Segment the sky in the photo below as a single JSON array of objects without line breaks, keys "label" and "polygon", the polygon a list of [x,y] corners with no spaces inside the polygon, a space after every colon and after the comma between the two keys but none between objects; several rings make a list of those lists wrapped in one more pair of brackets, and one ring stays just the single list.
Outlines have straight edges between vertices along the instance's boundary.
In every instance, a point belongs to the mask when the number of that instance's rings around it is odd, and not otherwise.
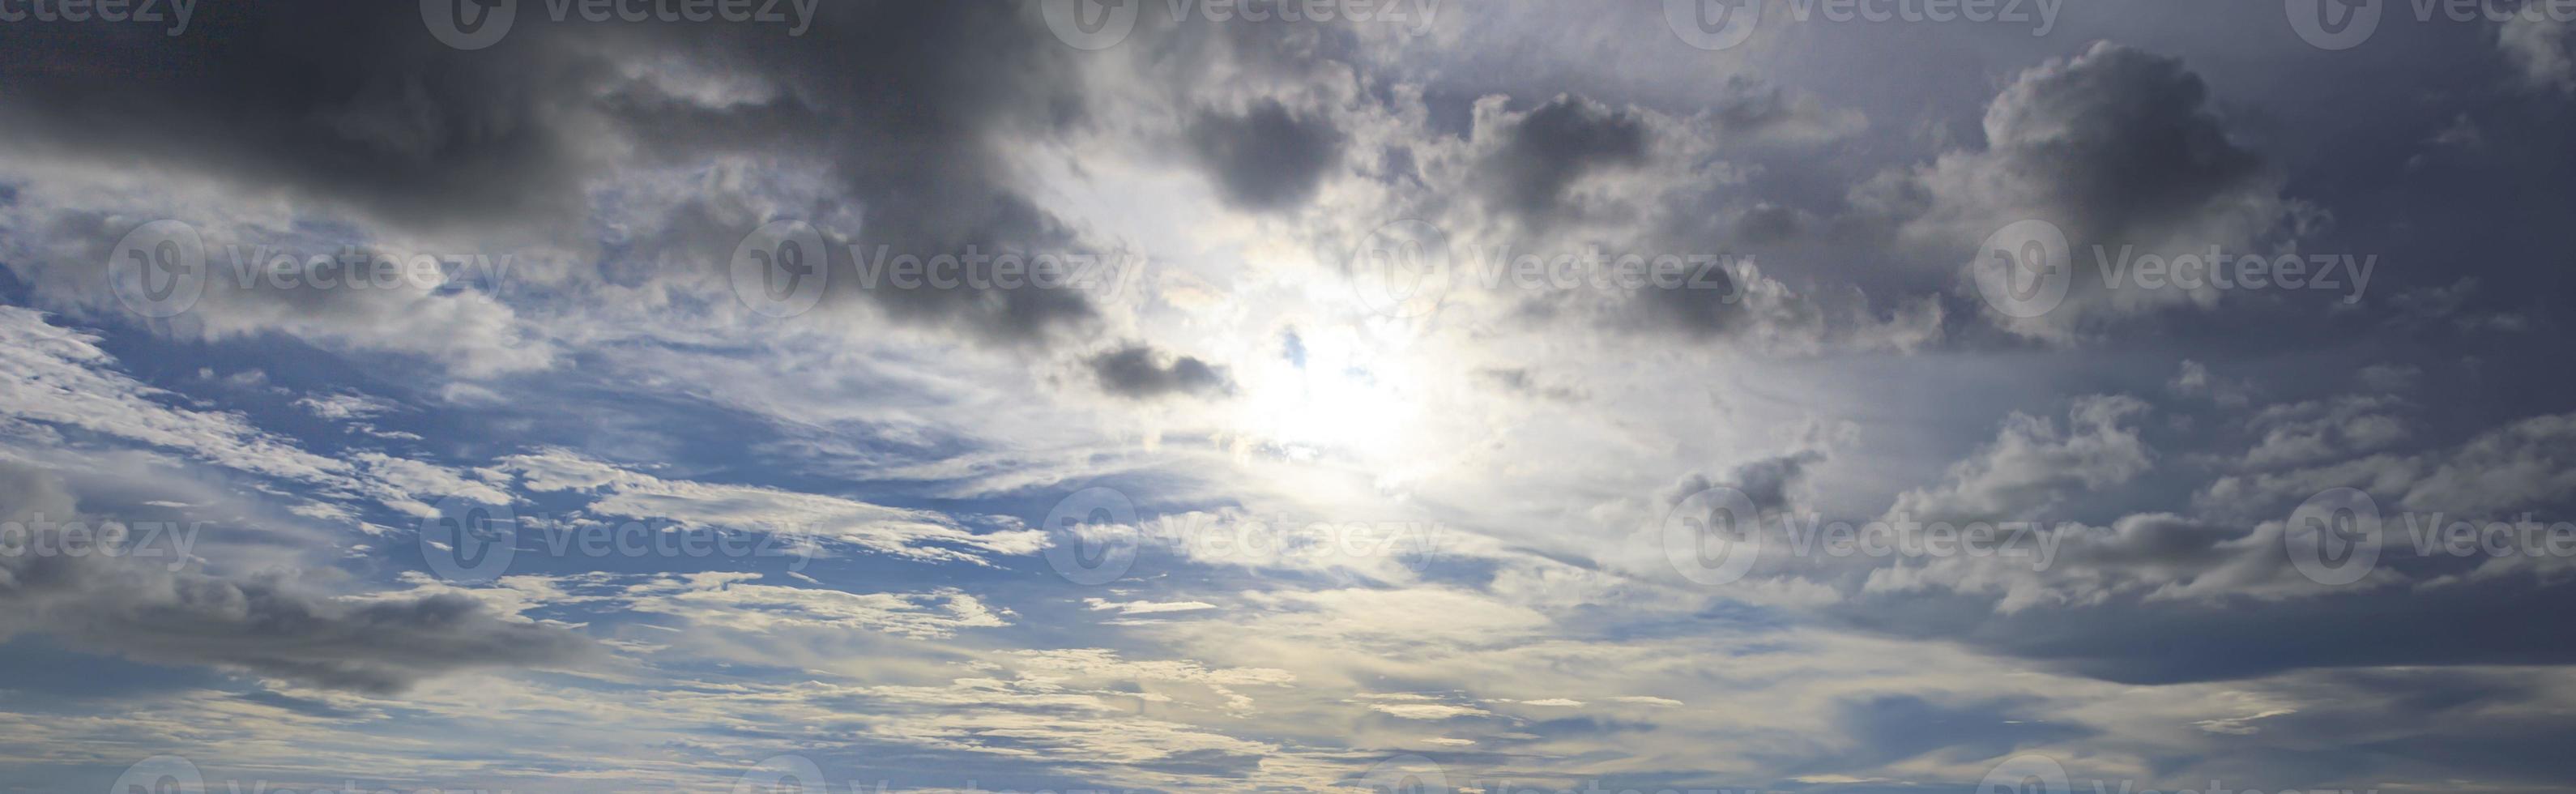
[{"label": "sky", "polygon": [[2543,792],[2575,789],[2576,380],[2567,367],[2576,207],[2576,3],[2454,0],[1174,0],[884,3],[855,0],[0,0],[0,785],[4,792],[1924,792]]}]

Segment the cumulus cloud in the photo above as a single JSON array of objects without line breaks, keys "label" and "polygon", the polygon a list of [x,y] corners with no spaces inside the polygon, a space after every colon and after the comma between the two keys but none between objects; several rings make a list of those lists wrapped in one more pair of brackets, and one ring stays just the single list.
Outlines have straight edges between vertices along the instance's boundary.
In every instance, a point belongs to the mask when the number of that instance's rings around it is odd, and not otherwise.
[{"label": "cumulus cloud", "polygon": [[2136,422],[2150,407],[2136,398],[2120,395],[2097,395],[2075,399],[2063,426],[2049,418],[2013,412],[1993,441],[1951,466],[1941,484],[1900,493],[1888,513],[1926,522],[2028,520],[2056,506],[2065,495],[2081,490],[2098,489],[2128,481],[2153,467],[2154,453],[2143,440]]},{"label": "cumulus cloud", "polygon": [[2059,226],[2072,245],[2063,276],[2072,280],[2066,302],[2037,317],[1991,316],[1998,325],[2019,334],[2063,343],[2116,318],[2181,306],[2209,307],[2218,297],[2214,286],[2153,288],[2106,282],[2098,260],[2128,253],[2170,255],[2219,247],[2225,252],[2271,254],[2272,237],[2291,216],[2294,204],[2282,196],[2282,172],[2261,154],[2239,142],[2210,103],[2207,85],[2180,60],[2102,41],[2075,58],[2055,60],[2021,73],[1988,104],[1983,118],[1984,148],[1947,152],[1928,165],[1884,176],[1853,193],[1854,204],[1901,220],[1906,236],[1953,245],[1979,241],[2017,221],[2036,218]]}]

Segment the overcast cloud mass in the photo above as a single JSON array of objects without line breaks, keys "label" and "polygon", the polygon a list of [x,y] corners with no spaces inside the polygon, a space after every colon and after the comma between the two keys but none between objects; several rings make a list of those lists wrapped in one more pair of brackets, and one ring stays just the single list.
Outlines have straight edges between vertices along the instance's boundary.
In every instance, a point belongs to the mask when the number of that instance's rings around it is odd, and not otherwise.
[{"label": "overcast cloud mass", "polygon": [[1034,0],[984,3],[835,0],[0,0],[0,792],[612,791],[2044,792],[2564,792],[2576,781],[2576,381],[2568,365],[2576,283],[2576,5],[2560,0],[1602,0]]}]

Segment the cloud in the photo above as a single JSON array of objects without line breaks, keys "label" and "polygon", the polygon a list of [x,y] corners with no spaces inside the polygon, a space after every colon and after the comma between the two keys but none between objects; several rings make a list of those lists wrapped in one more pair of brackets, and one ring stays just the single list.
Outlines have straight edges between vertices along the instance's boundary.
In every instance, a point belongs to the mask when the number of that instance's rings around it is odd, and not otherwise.
[{"label": "cloud", "polygon": [[977,533],[942,513],[882,506],[845,498],[762,487],[666,479],[626,469],[561,449],[504,458],[500,467],[521,475],[524,488],[541,492],[574,492],[594,496],[587,509],[602,515],[647,520],[668,520],[692,527],[775,533],[797,540],[835,541],[906,559],[991,565],[993,556],[1034,554],[1042,548],[1044,532],[1011,527]]},{"label": "cloud", "polygon": [[1215,366],[1191,356],[1173,356],[1143,344],[1132,343],[1086,358],[1084,363],[1104,390],[1114,395],[1131,399],[1152,399],[1176,395],[1219,396],[1230,394],[1234,386],[1224,367]]},{"label": "cloud", "polygon": [[1640,166],[1648,160],[1650,137],[1645,121],[1628,111],[1613,109],[1577,96],[1563,95],[1523,113],[1503,111],[1498,103],[1479,105],[1476,135],[1499,140],[1478,165],[1484,199],[1535,229],[1548,228],[1560,216],[1581,211],[1566,205],[1566,190],[1585,175],[1606,169]]},{"label": "cloud", "polygon": [[864,629],[916,639],[937,639],[955,636],[961,629],[1003,627],[1011,624],[977,598],[954,588],[927,593],[855,593],[829,589],[752,584],[757,575],[700,574],[651,582],[628,588],[626,606],[633,611],[674,615],[704,627],[748,631],[764,631],[787,628],[816,629]]},{"label": "cloud", "polygon": [[[0,58],[0,74],[21,90],[0,116],[20,156],[0,160],[0,173],[28,183],[0,215],[15,233],[8,264],[63,304],[115,310],[103,289],[107,247],[146,219],[175,217],[199,228],[220,271],[228,252],[290,247],[304,255],[360,249],[517,257],[512,273],[469,289],[239,289],[218,277],[175,335],[221,339],[277,330],[331,345],[426,355],[471,378],[552,366],[558,337],[585,333],[569,322],[698,301],[710,315],[732,316],[725,269],[744,237],[770,220],[801,219],[825,226],[834,248],[915,256],[1104,252],[1032,199],[1010,154],[1018,144],[1061,137],[1084,120],[1083,88],[1064,48],[1021,9],[869,2],[836,6],[795,37],[734,26],[547,24],[527,14],[500,46],[464,53],[425,35],[416,9],[294,3],[208,10],[185,37],[135,41],[113,26],[49,25]],[[952,333],[988,346],[1047,346],[1055,333],[1097,322],[1102,311],[1084,291],[1001,279],[930,290],[869,287],[852,255],[833,255],[822,305],[834,317]],[[686,182],[687,196],[660,195],[656,181]],[[609,219],[619,228],[607,241],[590,219]],[[137,162],[167,178],[131,177]],[[805,187],[771,191],[779,179]]]},{"label": "cloud", "polygon": [[294,404],[321,418],[338,420],[363,419],[398,410],[399,404],[367,395],[350,393],[306,396],[297,400]]},{"label": "cloud", "polygon": [[2496,31],[2498,49],[2516,69],[2518,78],[2524,87],[2537,91],[2552,91],[2562,94],[2576,92],[2576,58],[2571,58],[2569,50],[2570,23],[2563,19],[2553,19],[2551,14],[2526,12],[2510,15]]},{"label": "cloud", "polygon": [[1941,485],[1912,489],[1898,495],[1888,514],[1925,522],[2029,520],[2056,506],[2062,497],[2075,489],[2096,490],[2128,481],[2153,467],[2154,454],[2141,437],[2134,421],[2149,410],[2147,403],[2124,395],[2094,395],[2074,400],[2064,428],[2050,419],[2014,412],[1993,441],[1950,467]]},{"label": "cloud", "polygon": [[15,422],[69,428],[142,445],[179,452],[202,462],[242,473],[305,485],[312,496],[335,501],[364,498],[417,516],[428,509],[414,497],[460,494],[495,495],[487,486],[468,482],[456,471],[434,464],[363,453],[337,459],[308,451],[289,438],[259,429],[238,413],[196,410],[163,404],[169,393],[134,379],[90,336],[50,323],[40,312],[0,305],[0,362],[12,375],[0,379],[0,404]]},{"label": "cloud", "polygon": [[1373,703],[1368,706],[1372,710],[1402,719],[1426,721],[1438,721],[1464,717],[1493,717],[1491,712],[1474,707],[1433,703]]},{"label": "cloud", "polygon": [[1168,602],[1137,601],[1119,602],[1096,598],[1090,598],[1083,601],[1094,610],[1115,610],[1122,615],[1145,615],[1200,611],[1218,609],[1217,605],[1196,601]]},{"label": "cloud", "polygon": [[2016,221],[2036,218],[2059,226],[2073,246],[2065,266],[2071,289],[2064,303],[2037,317],[1991,316],[1996,324],[2017,334],[2066,343],[2115,319],[2181,306],[2210,307],[2217,299],[2215,287],[2154,289],[2105,283],[2096,254],[2202,252],[2215,245],[2228,252],[2251,253],[2289,219],[2294,204],[2281,196],[2283,177],[2278,167],[2236,140],[2210,103],[2206,84],[2178,59],[2099,41],[2077,57],[2051,61],[2017,75],[1987,106],[1983,119],[1985,148],[1945,152],[1929,165],[1887,175],[1854,191],[1854,204],[1901,220],[1905,236],[1956,245],[1980,240]]},{"label": "cloud", "polygon": [[[562,627],[506,620],[472,599],[454,595],[353,599],[312,592],[283,573],[230,577],[173,569],[164,563],[120,556],[0,554],[1,635],[46,635],[82,649],[157,663],[214,665],[326,687],[380,694],[397,693],[424,679],[481,668],[556,667],[594,658],[600,650],[588,639]],[[75,522],[71,498],[46,472],[0,460],[0,501],[7,521]],[[60,543],[61,539],[27,538],[27,542]]]},{"label": "cloud", "polygon": [[114,25],[49,25],[26,31],[0,62],[0,74],[17,89],[0,120],[22,155],[75,160],[97,168],[149,167],[210,176],[234,185],[244,198],[280,193],[418,225],[550,223],[574,220],[583,208],[578,187],[603,150],[593,145],[598,118],[587,103],[560,101],[581,94],[602,76],[597,64],[529,38],[468,56],[422,33],[415,10],[309,1],[236,7],[207,7],[190,22],[190,35],[137,39],[136,30]]},{"label": "cloud", "polygon": [[1200,111],[1185,130],[1186,145],[1200,166],[1213,177],[1223,197],[1238,208],[1263,211],[1293,208],[1310,198],[1331,169],[1340,164],[1343,137],[1327,117],[1297,115],[1274,99],[1265,99],[1236,114],[1210,109]]},{"label": "cloud", "polygon": [[[2382,433],[2401,433],[2407,425],[2385,415],[2357,413],[2375,398],[2349,398],[2333,403],[2349,420],[2329,414],[2292,427],[2291,433],[2308,428],[2374,443],[2351,446],[2300,443],[2296,458],[2310,466],[2219,476],[2194,496],[2195,505],[2230,514],[2254,513],[2295,503],[2327,489],[2357,487],[2380,501],[2382,509],[2448,513],[2463,518],[2505,515],[2512,511],[2556,504],[2576,486],[2576,477],[2558,462],[2576,451],[2576,414],[2536,415],[2482,431],[2456,445],[2406,454],[2385,452],[2357,455],[2382,441]],[[2292,442],[2275,441],[2278,431],[2248,453],[2249,463],[2276,456]],[[2285,416],[2329,410],[2312,403],[2274,407]],[[2403,435],[2385,436],[2390,443]]]}]

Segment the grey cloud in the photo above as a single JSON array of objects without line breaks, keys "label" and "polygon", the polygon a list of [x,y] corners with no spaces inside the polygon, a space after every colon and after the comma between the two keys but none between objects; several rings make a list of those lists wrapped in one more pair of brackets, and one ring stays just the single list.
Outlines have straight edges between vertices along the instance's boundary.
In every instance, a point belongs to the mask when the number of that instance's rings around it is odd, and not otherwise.
[{"label": "grey cloud", "polygon": [[[842,194],[815,208],[818,216],[843,201],[859,203],[864,226],[848,236],[862,247],[924,257],[978,251],[1062,252],[1082,244],[1079,235],[1020,191],[1005,150],[1015,142],[1061,134],[1085,118],[1082,88],[1069,52],[1022,9],[999,4],[927,4],[886,2],[831,6],[804,37],[733,25],[708,37],[677,37],[655,43],[691,53],[703,64],[739,69],[778,90],[753,104],[708,103],[659,91],[639,91],[622,98],[615,115],[664,157],[686,160],[724,151],[744,154],[786,152],[826,161]],[[1032,285],[1015,287],[897,290],[831,288],[826,305],[862,305],[905,323],[964,332],[982,341],[1010,345],[1044,345],[1054,332],[1092,322],[1100,311],[1082,292]],[[710,246],[722,259],[736,240],[722,238]]]},{"label": "grey cloud", "polygon": [[2204,251],[2212,245],[2243,252],[2282,228],[2294,205],[2280,195],[2284,177],[2264,156],[2236,141],[2211,105],[2205,82],[2176,59],[2101,41],[2076,58],[2052,61],[2021,74],[1989,103],[1983,118],[1986,148],[1946,153],[1931,164],[1874,181],[1852,191],[1851,201],[1867,212],[1897,218],[1911,233],[1953,244],[1971,244],[2017,220],[2034,219],[2056,223],[2072,243],[2071,290],[2064,303],[2038,318],[1995,317],[1997,323],[2017,333],[2063,342],[2114,318],[2182,305],[2207,306],[2218,298],[2212,290],[2107,288],[2094,251],[2118,252],[2128,245],[2141,254]]},{"label": "grey cloud", "polygon": [[1265,98],[1239,114],[1202,109],[1185,130],[1186,145],[1202,169],[1211,175],[1227,202],[1241,208],[1266,211],[1293,208],[1311,198],[1330,170],[1340,163],[1344,136],[1322,115],[1297,115],[1275,100]]},{"label": "grey cloud", "polygon": [[1500,143],[1480,164],[1487,200],[1536,228],[1545,228],[1563,211],[1564,192],[1577,178],[1601,169],[1645,164],[1649,151],[1650,135],[1644,119],[1626,110],[1612,109],[1574,95],[1562,95],[1512,120],[1506,129],[1479,129],[1477,133],[1502,135]]},{"label": "grey cloud", "polygon": [[[2380,452],[2354,458],[2347,447],[2330,446],[2302,459],[2310,466],[2233,474],[2212,481],[2194,496],[2195,507],[2231,515],[2259,514],[2291,504],[2328,489],[2353,486],[2374,496],[2383,511],[2407,510],[2453,514],[2456,518],[2477,518],[2563,503],[2576,491],[2576,468],[2566,464],[2576,459],[2576,413],[2528,417],[2480,432],[2453,446],[2406,453]],[[2329,428],[2347,441],[2354,432],[2404,431],[2405,425],[2384,414],[2364,412],[2379,403],[2349,400],[2334,402],[2335,408],[2277,407],[2281,416],[2316,416],[2287,426]],[[2272,436],[2266,435],[2265,444],[2247,452],[2247,465],[2262,463]]]},{"label": "grey cloud", "polygon": [[1881,315],[1871,307],[1867,295],[1854,288],[1843,293],[1832,303],[1797,291],[1761,270],[1749,257],[1726,257],[1719,261],[1685,261],[1677,267],[1652,265],[1663,281],[1612,294],[1599,309],[1606,325],[1622,330],[1671,333],[1696,341],[1724,340],[1761,353],[1786,356],[1813,355],[1832,350],[1880,350],[1911,351],[1941,337],[1944,313],[1937,301],[1927,298],[1901,303]]},{"label": "grey cloud", "polygon": [[2074,234],[2088,240],[2119,241],[2199,225],[2219,202],[2241,192],[2271,188],[2262,157],[2231,140],[2220,118],[2207,107],[2207,87],[2178,60],[2104,43],[2075,60],[2027,72],[1991,104],[1984,120],[1990,148],[1985,175],[2017,180],[2041,206],[2063,207]]},{"label": "grey cloud", "polygon": [[[31,25],[0,59],[0,78],[13,86],[0,125],[50,176],[65,173],[56,161],[97,169],[139,163],[220,181],[227,195],[284,196],[321,231],[365,243],[374,226],[504,247],[542,242],[580,252],[601,245],[585,220],[599,189],[647,168],[691,169],[736,156],[829,175],[832,189],[778,212],[817,219],[840,214],[864,220],[842,231],[855,243],[922,257],[978,251],[1063,252],[1085,245],[1077,233],[1026,197],[1004,152],[1012,143],[1071,130],[1085,115],[1078,72],[1032,14],[998,4],[853,3],[833,6],[799,37],[766,26],[551,23],[525,12],[502,44],[469,53],[448,49],[426,32],[414,6],[291,3],[209,6],[186,37],[166,38],[112,25]],[[864,289],[856,277],[836,277],[824,304],[999,345],[1046,345],[1054,332],[1091,323],[1100,311],[1082,291],[1051,288]],[[352,337],[393,311],[338,291],[231,307],[209,301],[208,318],[238,308],[237,324]],[[683,234],[643,236],[678,248],[658,261],[695,272],[667,274],[718,283],[735,244],[771,214],[720,214],[721,226],[670,218]],[[506,308],[463,319],[427,313],[458,330],[509,325]],[[662,275],[574,273],[570,290],[604,279]],[[99,282],[87,259],[74,259],[77,287]],[[655,261],[651,251],[627,250],[620,262]],[[698,190],[718,194],[737,186],[709,179]]]},{"label": "grey cloud", "polygon": [[478,54],[457,53],[426,34],[414,5],[289,2],[205,5],[185,37],[111,24],[18,26],[0,63],[0,80],[12,85],[12,98],[0,106],[0,124],[24,154],[77,160],[102,168],[137,164],[220,177],[252,195],[283,191],[409,225],[556,223],[578,218],[580,180],[598,143],[580,127],[582,87],[601,78],[604,65],[561,56],[532,34]]},{"label": "grey cloud", "polygon": [[1713,478],[1703,472],[1687,475],[1657,494],[1657,504],[1668,506],[1680,504],[1694,494],[1713,487],[1729,487],[1743,492],[1756,509],[1767,514],[1791,509],[1811,468],[1830,459],[1823,450],[1802,450],[1786,454],[1762,458],[1738,465],[1722,477]]},{"label": "grey cloud", "polygon": [[1132,399],[1151,399],[1177,395],[1219,396],[1231,393],[1234,387],[1226,369],[1189,356],[1174,356],[1140,343],[1131,343],[1087,358],[1083,364],[1097,379],[1102,388],[1112,394]]},{"label": "grey cloud", "polygon": [[[560,627],[504,620],[471,598],[450,594],[358,600],[335,598],[309,591],[278,574],[226,577],[186,570],[172,571],[163,560],[127,557],[15,554],[0,556],[0,636],[41,633],[78,649],[157,663],[232,667],[327,687],[381,694],[397,692],[423,679],[478,668],[564,665],[592,658],[600,651],[590,640]],[[74,500],[50,474],[24,465],[0,463],[0,517],[12,521],[75,521]]]},{"label": "grey cloud", "polygon": [[2524,13],[2514,15],[2497,29],[2498,47],[2515,68],[2522,83],[2528,88],[2565,94],[2576,93],[2576,58],[2570,58],[2570,23],[2538,14]]}]

